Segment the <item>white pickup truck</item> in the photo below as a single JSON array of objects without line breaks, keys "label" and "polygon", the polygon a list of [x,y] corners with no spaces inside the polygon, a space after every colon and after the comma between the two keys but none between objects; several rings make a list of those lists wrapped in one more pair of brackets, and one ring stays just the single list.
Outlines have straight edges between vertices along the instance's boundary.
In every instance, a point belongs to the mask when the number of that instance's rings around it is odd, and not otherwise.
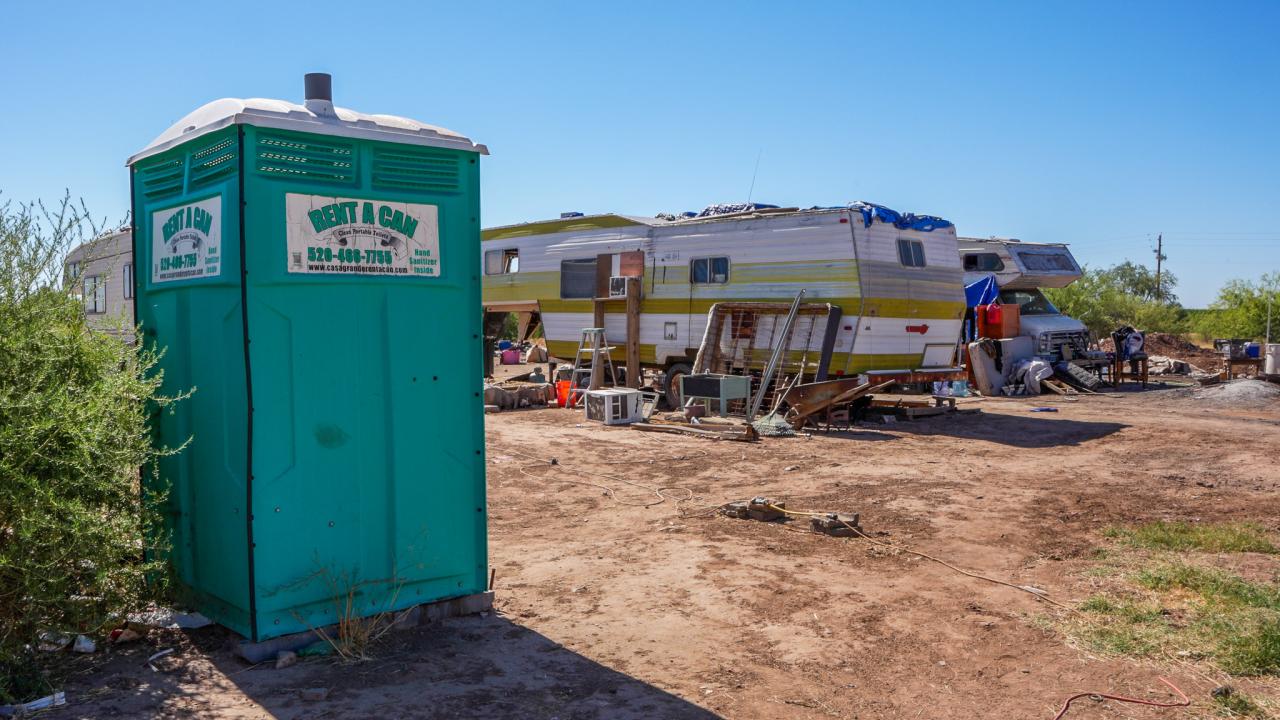
[{"label": "white pickup truck", "polygon": [[1083,272],[1065,244],[1023,242],[1016,239],[996,238],[983,239],[959,237],[958,241],[966,285],[993,274],[1000,289],[1000,304],[1020,306],[1020,335],[1032,337],[1037,353],[1061,359],[1063,345],[1070,345],[1077,356],[1082,355],[1089,345],[1089,331],[1080,321],[1062,314],[1042,292],[1040,288],[1062,288],[1080,278]]}]

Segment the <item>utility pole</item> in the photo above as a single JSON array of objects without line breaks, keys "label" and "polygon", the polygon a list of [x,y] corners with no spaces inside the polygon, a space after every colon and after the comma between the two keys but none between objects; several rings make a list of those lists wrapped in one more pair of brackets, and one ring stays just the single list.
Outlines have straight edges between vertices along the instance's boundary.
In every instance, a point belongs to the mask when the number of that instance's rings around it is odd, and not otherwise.
[{"label": "utility pole", "polygon": [[1156,302],[1162,301],[1161,271],[1162,261],[1165,257],[1162,252],[1162,233],[1158,235],[1157,248],[1155,252],[1157,264],[1155,276],[1155,286]]},{"label": "utility pole", "polygon": [[1276,292],[1274,289],[1268,293],[1267,315],[1266,332],[1266,344],[1271,344],[1272,312],[1272,305]]}]

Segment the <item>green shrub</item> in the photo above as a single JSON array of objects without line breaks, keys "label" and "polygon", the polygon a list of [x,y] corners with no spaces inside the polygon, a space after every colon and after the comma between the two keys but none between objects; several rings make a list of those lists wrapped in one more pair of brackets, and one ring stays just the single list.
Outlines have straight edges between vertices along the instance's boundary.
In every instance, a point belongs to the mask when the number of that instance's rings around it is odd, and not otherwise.
[{"label": "green shrub", "polygon": [[49,691],[48,679],[41,674],[54,655],[32,650],[42,632],[93,634],[154,597],[163,584],[165,546],[158,509],[162,494],[154,484],[147,494],[141,492],[142,473],[160,453],[152,449],[148,414],[160,411],[174,399],[158,396],[160,377],[154,370],[156,356],[86,327],[79,300],[62,288],[61,260],[69,246],[93,229],[85,214],[64,200],[56,212],[0,204],[0,702],[24,701]]},{"label": "green shrub", "polygon": [[1268,300],[1271,304],[1272,320],[1272,341],[1280,337],[1280,271],[1264,274],[1257,283],[1238,279],[1230,281],[1220,289],[1217,298],[1208,310],[1195,314],[1193,329],[1207,339],[1218,338],[1231,338],[1264,339],[1267,327]]},{"label": "green shrub", "polygon": [[1179,334],[1189,330],[1185,311],[1177,303],[1171,292],[1177,281],[1167,274],[1162,280],[1160,300],[1155,297],[1154,276],[1145,268],[1128,262],[1111,268],[1101,269],[1084,268],[1083,276],[1068,287],[1044,290],[1046,295],[1061,312],[1082,322],[1098,338],[1106,338],[1114,330],[1127,324],[1145,332],[1161,332]]}]

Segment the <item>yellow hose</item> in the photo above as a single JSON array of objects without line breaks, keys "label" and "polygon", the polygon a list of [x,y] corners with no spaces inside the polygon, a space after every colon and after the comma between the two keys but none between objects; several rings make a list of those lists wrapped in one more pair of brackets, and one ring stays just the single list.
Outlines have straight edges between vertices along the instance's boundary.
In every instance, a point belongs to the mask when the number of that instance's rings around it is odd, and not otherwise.
[{"label": "yellow hose", "polygon": [[[1046,602],[1074,613],[1080,612],[1074,608],[1054,600],[1042,591],[1038,592],[1027,587],[1017,585],[1001,580],[962,569],[952,564],[931,555],[889,543],[878,541],[870,537],[853,525],[837,517],[838,521],[862,538],[873,544],[914,555],[937,563],[966,576],[1011,588],[1024,592]],[[808,511],[789,510],[772,504],[767,504],[769,508],[785,514],[800,516],[828,517],[833,513],[823,513]]]}]

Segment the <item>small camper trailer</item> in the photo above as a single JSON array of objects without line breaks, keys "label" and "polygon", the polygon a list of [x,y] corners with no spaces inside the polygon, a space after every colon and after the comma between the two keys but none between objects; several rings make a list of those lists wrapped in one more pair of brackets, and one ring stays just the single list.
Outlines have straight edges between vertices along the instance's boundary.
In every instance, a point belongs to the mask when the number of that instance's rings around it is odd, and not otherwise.
[{"label": "small camper trailer", "polygon": [[941,218],[903,214],[867,202],[834,208],[712,207],[695,216],[647,218],[616,214],[574,215],[546,221],[492,228],[482,231],[483,303],[486,313],[520,313],[523,327],[540,318],[551,355],[573,358],[583,329],[594,325],[595,302],[601,301],[609,340],[620,341],[626,332],[625,300],[618,296],[628,277],[640,279],[640,365],[665,370],[668,391],[689,368],[702,341],[711,306],[728,301],[789,302],[803,289],[805,303],[829,303],[834,311],[798,331],[791,348],[827,356],[824,370],[836,375],[880,371],[905,373],[953,367],[965,305],[955,227]]},{"label": "small camper trailer", "polygon": [[1090,345],[1089,331],[1081,322],[1061,313],[1042,292],[1041,288],[1063,288],[1082,277],[1082,270],[1065,244],[1023,242],[1016,239],[994,238],[959,238],[959,250],[964,270],[964,280],[967,286],[985,276],[994,276],[999,289],[1000,304],[1019,306],[1019,335],[1033,339],[1035,353],[1063,358],[1063,346],[1069,346],[1076,355],[1084,353]]},{"label": "small camper trailer", "polygon": [[1082,271],[1066,244],[1024,242],[1016,239],[994,238],[981,239],[961,237],[958,242],[967,284],[992,273],[1001,289],[1062,288],[1081,278]]}]

